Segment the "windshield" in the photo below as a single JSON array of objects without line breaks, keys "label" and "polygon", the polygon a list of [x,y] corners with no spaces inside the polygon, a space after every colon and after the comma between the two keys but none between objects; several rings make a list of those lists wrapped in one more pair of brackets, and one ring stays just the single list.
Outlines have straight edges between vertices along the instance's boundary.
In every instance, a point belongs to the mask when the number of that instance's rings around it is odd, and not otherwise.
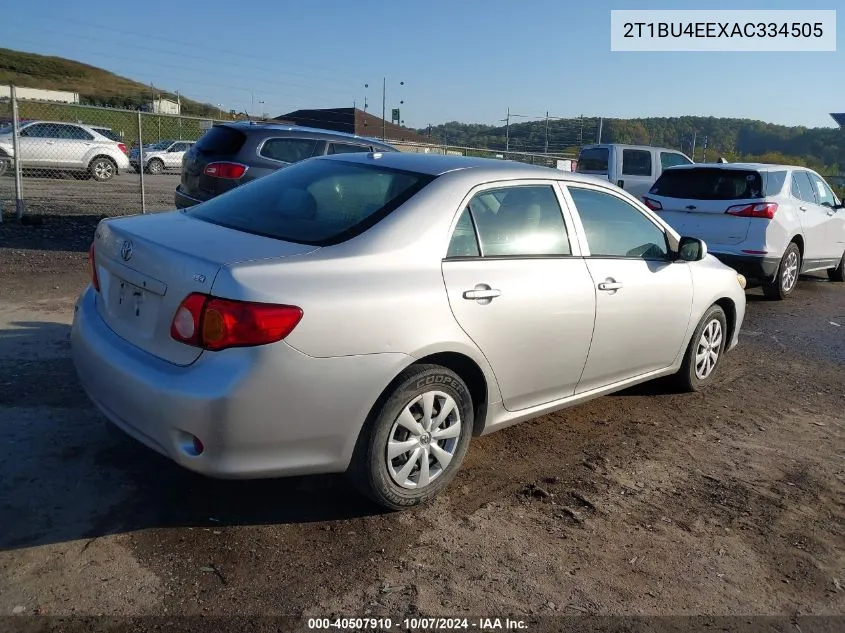
[{"label": "windshield", "polygon": [[665,197],[700,200],[737,200],[762,198],[765,194],[761,174],[754,170],[706,168],[692,168],[690,169],[669,169],[662,174],[651,188],[649,193]]},{"label": "windshield", "polygon": [[322,246],[339,243],[360,234],[388,215],[433,180],[434,176],[336,160],[307,159],[191,208],[187,213],[196,218],[238,230],[292,242]]}]

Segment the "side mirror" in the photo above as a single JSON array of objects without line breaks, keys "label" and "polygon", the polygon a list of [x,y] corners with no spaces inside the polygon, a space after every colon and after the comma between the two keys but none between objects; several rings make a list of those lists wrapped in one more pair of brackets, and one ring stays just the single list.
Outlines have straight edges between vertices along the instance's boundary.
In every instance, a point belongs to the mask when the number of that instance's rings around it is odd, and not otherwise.
[{"label": "side mirror", "polygon": [[707,253],[707,248],[705,242],[697,238],[691,237],[681,237],[678,249],[678,260],[690,262],[703,260]]},{"label": "side mirror", "polygon": [[838,203],[833,205],[832,208],[834,210],[845,209],[845,200],[843,200]]}]

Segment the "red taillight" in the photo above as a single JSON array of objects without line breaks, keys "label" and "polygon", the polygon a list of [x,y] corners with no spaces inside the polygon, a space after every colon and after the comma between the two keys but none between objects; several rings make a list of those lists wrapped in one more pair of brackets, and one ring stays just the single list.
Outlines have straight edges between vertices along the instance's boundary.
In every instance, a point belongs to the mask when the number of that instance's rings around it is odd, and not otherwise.
[{"label": "red taillight", "polygon": [[123,153],[128,155],[128,150],[125,144],[121,143],[118,143],[118,147]]},{"label": "red taillight", "polygon": [[239,163],[221,162],[215,162],[207,165],[204,170],[204,175],[218,178],[229,179],[240,179],[247,170],[247,166]]},{"label": "red taillight", "polygon": [[303,315],[301,308],[294,306],[236,301],[195,293],[188,296],[182,303],[174,316],[171,326],[171,335],[176,341],[214,351],[232,347],[261,345],[280,341],[289,335],[300,321]]},{"label": "red taillight", "polygon": [[92,242],[90,246],[88,255],[92,286],[94,287],[95,291],[99,292],[100,290],[98,275],[96,270],[95,255],[94,242]]},{"label": "red taillight", "polygon": [[751,217],[769,219],[773,219],[778,207],[777,203],[752,203],[732,206],[726,209],[725,213],[740,217]]},{"label": "red taillight", "polygon": [[662,205],[660,202],[647,197],[643,197],[643,202],[649,209],[654,210],[662,210]]}]

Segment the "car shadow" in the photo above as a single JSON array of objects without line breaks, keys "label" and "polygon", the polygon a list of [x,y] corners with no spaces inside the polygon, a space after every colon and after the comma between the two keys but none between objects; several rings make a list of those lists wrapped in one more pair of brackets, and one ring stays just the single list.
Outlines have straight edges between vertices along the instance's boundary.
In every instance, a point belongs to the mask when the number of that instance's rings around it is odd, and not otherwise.
[{"label": "car shadow", "polygon": [[0,225],[0,247],[21,250],[79,252],[88,252],[98,222],[108,216],[101,214],[68,215],[53,213],[34,213],[25,216],[21,222],[11,218]]},{"label": "car shadow", "polygon": [[136,442],[108,423],[89,402],[77,380],[70,355],[69,326],[57,323],[17,322],[0,331],[0,526],[0,551],[163,527],[211,527],[336,521],[384,513],[379,508],[355,492],[343,476],[332,475],[237,481],[212,479],[192,473]]}]

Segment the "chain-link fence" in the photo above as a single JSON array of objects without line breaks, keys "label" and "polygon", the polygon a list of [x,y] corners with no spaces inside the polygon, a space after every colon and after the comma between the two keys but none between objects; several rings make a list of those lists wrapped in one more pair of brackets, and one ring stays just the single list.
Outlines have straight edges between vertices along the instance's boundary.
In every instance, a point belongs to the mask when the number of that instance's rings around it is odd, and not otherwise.
[{"label": "chain-link fence", "polygon": [[[16,196],[21,201],[24,214],[31,216],[56,214],[113,216],[165,210],[174,208],[174,192],[179,181],[183,154],[215,121],[209,119],[70,104],[17,100],[17,126],[14,117],[15,104],[10,101],[0,104],[0,203],[7,215],[16,209]],[[20,177],[16,186],[16,171]]]},{"label": "chain-link fence", "polygon": [[[0,102],[0,206],[7,218],[17,212],[27,217],[66,216],[115,216],[174,209],[174,192],[180,180],[183,154],[216,120],[74,104],[20,100]],[[504,159],[568,170],[576,156],[572,151],[540,153],[397,141],[392,143],[400,151],[435,153]]]}]

